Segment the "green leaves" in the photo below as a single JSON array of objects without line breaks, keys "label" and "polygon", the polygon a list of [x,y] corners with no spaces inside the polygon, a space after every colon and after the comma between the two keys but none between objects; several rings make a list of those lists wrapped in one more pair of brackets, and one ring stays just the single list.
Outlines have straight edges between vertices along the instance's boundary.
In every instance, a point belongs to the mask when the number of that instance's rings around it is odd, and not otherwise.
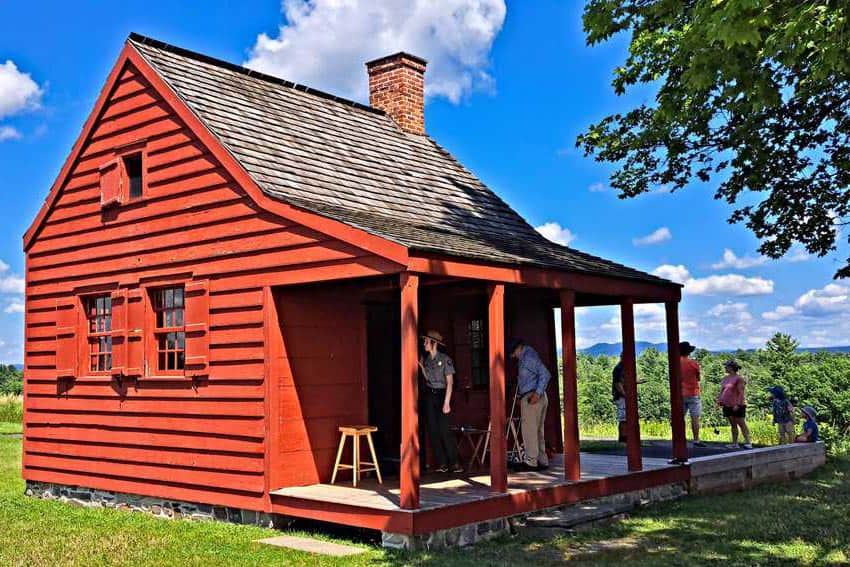
[{"label": "green leaves", "polygon": [[[588,0],[583,17],[588,44],[596,44],[622,32],[632,34],[628,57],[614,73],[612,86],[619,95],[638,83],[659,83],[654,103],[604,118],[578,137],[576,145],[599,161],[617,164],[610,183],[626,199],[665,184],[674,191],[696,181],[718,182],[716,197],[736,206],[743,199],[749,203],[732,211],[729,222],[743,222],[763,241],[759,252],[775,258],[785,254],[793,243],[800,242],[810,253],[822,256],[836,249],[837,226],[850,220],[850,36],[848,3],[835,1],[758,0]],[[835,276],[850,277],[850,258]],[[746,193],[760,193],[755,205]]]}]

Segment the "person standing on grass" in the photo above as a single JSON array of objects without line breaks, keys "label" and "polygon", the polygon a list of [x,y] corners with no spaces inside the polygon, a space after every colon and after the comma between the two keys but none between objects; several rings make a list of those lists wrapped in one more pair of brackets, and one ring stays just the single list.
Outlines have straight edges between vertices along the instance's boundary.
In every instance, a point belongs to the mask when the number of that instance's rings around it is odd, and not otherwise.
[{"label": "person standing on grass", "polygon": [[431,444],[437,464],[436,472],[444,472],[463,473],[463,467],[459,464],[455,437],[450,430],[449,418],[455,369],[452,359],[439,349],[445,346],[442,335],[438,332],[431,330],[422,337],[425,354],[419,362],[420,368],[425,378],[424,399],[426,427],[430,436]]},{"label": "person standing on grass", "polygon": [[777,425],[779,444],[784,444],[794,442],[794,420],[793,416],[794,408],[790,401],[787,398],[783,388],[780,386],[774,386],[768,389],[771,395],[771,409],[773,417],[773,423]]},{"label": "person standing on grass", "polygon": [[744,448],[752,449],[750,432],[746,422],[746,397],[745,392],[746,380],[738,374],[741,366],[734,360],[730,359],[723,364],[726,374],[721,383],[721,390],[716,402],[722,408],[723,416],[727,418],[731,427],[732,442],[725,447],[732,449],[740,448],[738,442],[739,428],[744,437]]},{"label": "person standing on grass", "polygon": [[693,445],[697,447],[703,447],[707,446],[700,439],[700,418],[702,414],[702,409],[700,385],[701,371],[699,363],[689,357],[697,348],[691,345],[688,341],[679,343],[682,391],[684,415],[690,414],[693,439]]}]

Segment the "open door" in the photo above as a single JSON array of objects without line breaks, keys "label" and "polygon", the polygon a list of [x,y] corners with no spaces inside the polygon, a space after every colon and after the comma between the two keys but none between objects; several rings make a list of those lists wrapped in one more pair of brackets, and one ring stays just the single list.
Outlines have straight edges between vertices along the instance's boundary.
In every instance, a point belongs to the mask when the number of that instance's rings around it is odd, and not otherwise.
[{"label": "open door", "polygon": [[401,376],[400,313],[400,305],[398,299],[389,301],[367,303],[367,345],[368,407],[369,423],[378,427],[378,432],[373,435],[382,471],[387,476],[397,474],[400,460],[401,426],[401,393],[399,381]]}]

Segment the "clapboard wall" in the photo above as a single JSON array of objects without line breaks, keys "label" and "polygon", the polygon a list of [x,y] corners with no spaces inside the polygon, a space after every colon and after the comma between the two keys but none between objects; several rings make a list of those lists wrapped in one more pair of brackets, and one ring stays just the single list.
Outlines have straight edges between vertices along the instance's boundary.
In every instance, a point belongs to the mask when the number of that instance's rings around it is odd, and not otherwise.
[{"label": "clapboard wall", "polygon": [[[380,273],[389,264],[357,248],[264,211],[252,201],[168,104],[172,99],[155,90],[129,62],[120,71],[104,105],[33,241],[26,251],[25,400],[24,477],[29,480],[73,485],[260,510],[267,493],[267,432],[266,389],[268,382],[267,341],[271,285]],[[80,370],[65,378],[57,365],[63,343],[56,333],[63,309],[80,294],[95,291],[129,293],[131,305],[145,287],[173,283],[204,282],[208,296],[208,366],[200,377],[158,376],[147,368],[139,377],[92,375]],[[100,181],[103,164],[129,144],[144,143],[144,197],[110,208],[102,208]],[[139,340],[154,341],[151,332]]]}]

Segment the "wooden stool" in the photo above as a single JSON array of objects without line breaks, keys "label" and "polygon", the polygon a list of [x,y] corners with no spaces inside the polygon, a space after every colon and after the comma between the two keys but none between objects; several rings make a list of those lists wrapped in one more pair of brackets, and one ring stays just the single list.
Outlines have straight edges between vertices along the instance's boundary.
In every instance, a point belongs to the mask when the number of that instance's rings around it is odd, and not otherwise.
[{"label": "wooden stool", "polygon": [[[341,436],[331,481],[334,485],[337,473],[339,469],[353,469],[353,486],[356,487],[360,477],[360,472],[375,471],[379,482],[382,485],[382,479],[371,435],[371,433],[378,430],[377,426],[359,425],[354,426],[340,426],[339,429]],[[345,441],[347,437],[351,437],[353,441],[353,465],[340,464],[341,457],[344,449]],[[360,438],[365,436],[367,439],[372,458],[371,462],[360,462]]]}]

